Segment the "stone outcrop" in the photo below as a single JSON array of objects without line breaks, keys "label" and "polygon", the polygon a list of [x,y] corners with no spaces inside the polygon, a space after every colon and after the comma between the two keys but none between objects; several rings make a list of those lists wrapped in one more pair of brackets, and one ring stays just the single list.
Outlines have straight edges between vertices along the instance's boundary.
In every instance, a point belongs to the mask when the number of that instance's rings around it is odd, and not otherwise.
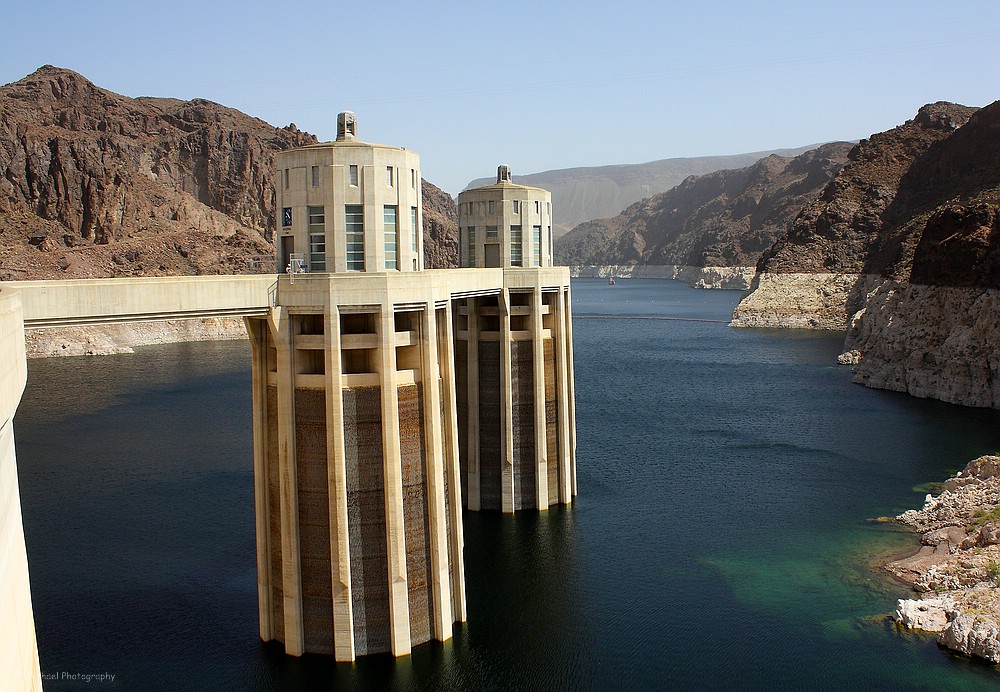
[{"label": "stone outcrop", "polygon": [[423,179],[421,188],[422,194],[424,245],[424,266],[429,269],[458,267],[458,218],[456,202],[450,195]]},{"label": "stone outcrop", "polygon": [[917,285],[886,278],[868,293],[864,307],[853,316],[845,343],[845,351],[855,353],[853,380],[871,387],[894,390],[968,406],[1000,408],[1000,297],[1000,289]]},{"label": "stone outcrop", "polygon": [[794,157],[768,156],[747,167],[690,177],[668,191],[636,202],[615,217],[582,223],[555,243],[555,258],[558,263],[575,266],[633,265],[715,267],[755,266],[762,252],[784,233],[800,210],[815,199],[846,161],[851,145],[843,142],[824,145]]},{"label": "stone outcrop", "polygon": [[670,279],[684,281],[693,287],[732,290],[747,290],[754,273],[754,267],[697,267],[678,265],[606,265],[602,266],[578,266],[570,267],[571,277],[602,278],[612,277],[619,278],[627,278]]},{"label": "stone outcrop", "polygon": [[897,609],[894,614],[894,620],[908,629],[918,629],[929,632],[941,632],[949,626],[948,613],[954,609],[954,602],[948,597],[943,598],[911,599],[900,599],[897,604]]},{"label": "stone outcrop", "polygon": [[774,274],[757,272],[751,281],[748,292],[734,311],[731,325],[737,327],[782,328],[797,328],[843,330],[843,317],[848,299],[860,278],[855,274],[825,273],[804,273]]},{"label": "stone outcrop", "polygon": [[938,643],[958,652],[1000,663],[1000,474],[1000,456],[984,456],[973,461],[959,474],[945,482],[943,491],[937,496],[928,495],[922,508],[905,512],[896,519],[920,533],[921,547],[914,555],[886,564],[888,571],[926,595],[917,599],[900,599],[893,620],[905,627],[939,633]]}]

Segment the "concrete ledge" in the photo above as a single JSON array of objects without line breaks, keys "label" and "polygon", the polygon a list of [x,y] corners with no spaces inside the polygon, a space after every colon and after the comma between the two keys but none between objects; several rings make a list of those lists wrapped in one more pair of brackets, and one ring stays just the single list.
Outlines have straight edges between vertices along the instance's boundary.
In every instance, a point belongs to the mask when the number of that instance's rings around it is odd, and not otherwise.
[{"label": "concrete ledge", "polygon": [[264,314],[272,303],[276,279],[274,275],[241,275],[235,276],[160,277],[42,281],[7,282],[0,285],[15,289],[20,293],[25,325],[29,327],[99,324],[167,319]]}]

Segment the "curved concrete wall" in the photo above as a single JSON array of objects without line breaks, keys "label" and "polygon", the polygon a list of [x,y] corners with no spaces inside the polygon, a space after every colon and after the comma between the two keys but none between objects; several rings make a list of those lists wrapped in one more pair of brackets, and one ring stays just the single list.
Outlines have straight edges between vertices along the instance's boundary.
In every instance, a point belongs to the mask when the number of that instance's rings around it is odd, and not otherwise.
[{"label": "curved concrete wall", "polygon": [[29,586],[27,558],[22,523],[14,447],[13,418],[25,386],[27,370],[25,352],[22,307],[17,291],[0,287],[0,374],[0,677],[9,690],[41,690],[41,680]]}]

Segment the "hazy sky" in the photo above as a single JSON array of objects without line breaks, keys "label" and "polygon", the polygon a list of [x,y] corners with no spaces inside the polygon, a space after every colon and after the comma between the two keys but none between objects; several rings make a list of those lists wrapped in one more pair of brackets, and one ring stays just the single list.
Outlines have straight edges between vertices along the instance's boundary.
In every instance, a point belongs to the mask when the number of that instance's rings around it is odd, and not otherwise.
[{"label": "hazy sky", "polygon": [[561,168],[756,151],[867,136],[910,119],[922,104],[942,99],[980,107],[1000,98],[1000,2],[851,1],[729,2],[693,1],[458,2],[367,0],[323,2],[190,1],[140,2],[31,0],[3,13],[0,83],[14,82],[46,63],[75,70],[102,87],[126,95],[210,99],[283,127],[291,122],[325,140],[334,138],[338,111],[354,110],[362,140],[402,146],[420,153],[423,177],[455,195],[473,178],[494,175],[498,163],[508,163],[516,175]]}]

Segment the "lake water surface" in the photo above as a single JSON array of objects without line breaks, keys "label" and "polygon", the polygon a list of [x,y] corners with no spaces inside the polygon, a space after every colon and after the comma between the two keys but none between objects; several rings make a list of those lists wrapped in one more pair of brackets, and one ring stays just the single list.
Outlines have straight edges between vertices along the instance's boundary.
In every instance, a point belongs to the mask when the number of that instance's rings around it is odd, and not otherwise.
[{"label": "lake water surface", "polygon": [[[512,516],[465,513],[469,619],[449,643],[420,645],[409,658],[369,657],[352,666],[309,655],[295,660],[258,640],[256,609],[249,344],[241,342],[182,344],[143,348],[134,355],[34,360],[15,424],[21,496],[42,673],[113,673],[117,689],[259,690],[346,687],[409,689],[1000,689],[997,669],[946,654],[928,637],[898,632],[884,617],[907,592],[868,567],[874,555],[911,546],[914,538],[894,527],[865,522],[922,504],[925,483],[941,480],[976,456],[1000,450],[1000,414],[853,386],[848,368],[836,364],[841,334],[733,329],[722,322],[641,319],[656,316],[726,321],[740,294],[690,289],[681,282],[573,280],[579,495],[572,507]],[[97,689],[99,684],[46,680],[46,689]]]}]

